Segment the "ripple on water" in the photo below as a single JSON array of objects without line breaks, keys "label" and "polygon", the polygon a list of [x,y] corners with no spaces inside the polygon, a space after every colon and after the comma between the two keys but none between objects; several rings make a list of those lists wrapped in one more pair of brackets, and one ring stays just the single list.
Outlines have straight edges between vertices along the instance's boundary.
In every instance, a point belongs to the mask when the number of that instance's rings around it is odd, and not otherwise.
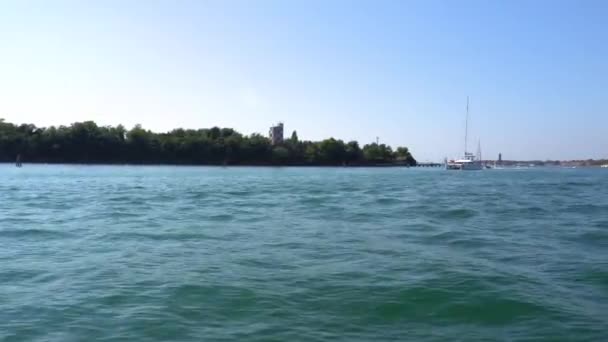
[{"label": "ripple on water", "polygon": [[47,229],[27,228],[22,229],[0,229],[0,238],[23,239],[43,239],[47,240],[52,239],[63,239],[68,238],[72,236],[72,234],[65,232]]},{"label": "ripple on water", "polygon": [[234,218],[235,217],[231,214],[214,214],[206,217],[207,219],[208,220],[212,222],[228,222],[233,220]]},{"label": "ripple on water", "polygon": [[571,213],[582,214],[586,214],[590,215],[595,214],[604,214],[608,212],[608,206],[588,203],[586,204],[576,204],[568,206],[563,210]]},{"label": "ripple on water", "polygon": [[[227,319],[235,319],[257,313],[263,316],[268,315],[263,311],[264,306],[258,304],[264,301],[266,305],[270,302],[267,298],[253,289],[249,288],[230,286],[198,285],[196,284],[184,284],[168,290],[167,302],[169,305],[168,310],[184,319],[196,322],[201,319],[207,319],[218,322]],[[210,305],[205,309],[201,308],[197,303],[207,303]],[[261,306],[262,310],[258,310]]]},{"label": "ripple on water", "polygon": [[379,205],[392,205],[402,203],[402,201],[396,198],[390,197],[380,197],[382,198],[378,198],[374,201]]},{"label": "ripple on water", "polygon": [[0,284],[11,284],[18,283],[24,281],[28,281],[37,277],[46,272],[42,270],[28,269],[4,269],[0,271]]},{"label": "ripple on water", "polygon": [[423,235],[422,239],[425,243],[432,244],[440,244],[442,245],[459,238],[462,235],[458,231],[454,230],[441,230],[443,231],[432,230]]},{"label": "ripple on water", "polygon": [[[204,199],[210,197],[210,194],[206,191],[188,191],[186,194],[186,198],[189,199],[193,200]],[[168,199],[173,199],[170,195]]]},{"label": "ripple on water", "polygon": [[0,340],[31,341],[305,341],[476,341],[531,340],[604,341],[607,333],[608,255],[608,174],[592,170],[531,170],[515,172],[451,173],[434,170],[395,169],[239,168],[27,166],[17,171],[0,166],[0,269]]},{"label": "ripple on water", "polygon": [[220,240],[223,238],[202,233],[185,232],[183,233],[169,232],[155,233],[121,232],[119,233],[111,233],[106,235],[105,238],[112,241],[122,241],[126,240],[141,241],[149,240],[150,241],[192,241],[215,240]]},{"label": "ripple on water", "polygon": [[479,213],[475,210],[463,208],[458,209],[449,209],[436,212],[434,216],[441,219],[445,220],[460,219],[468,219],[476,217]]},{"label": "ripple on water", "polygon": [[585,272],[582,278],[583,280],[592,285],[600,288],[606,293],[608,293],[608,268],[603,268],[605,269],[600,269],[592,270]]},{"label": "ripple on water", "polygon": [[588,230],[581,233],[577,235],[578,240],[583,244],[593,246],[604,247],[608,248],[608,230],[602,229],[594,229],[592,230]]}]

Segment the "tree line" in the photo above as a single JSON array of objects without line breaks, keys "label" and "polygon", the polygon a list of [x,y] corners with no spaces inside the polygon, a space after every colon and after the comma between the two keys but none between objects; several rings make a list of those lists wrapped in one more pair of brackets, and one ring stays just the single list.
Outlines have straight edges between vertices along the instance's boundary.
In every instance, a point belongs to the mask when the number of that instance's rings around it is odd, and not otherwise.
[{"label": "tree line", "polygon": [[50,163],[121,164],[178,164],[201,165],[291,165],[334,166],[349,165],[354,166],[398,164],[403,165],[415,165],[416,161],[406,147],[399,147],[395,150],[384,144],[370,143],[362,147],[355,141],[346,142],[332,138],[316,142],[299,140],[296,131],[281,144],[272,145],[270,139],[259,134],[243,135],[233,129],[215,127],[207,129],[175,129],[166,133],[155,133],[138,125],[129,130],[122,126],[99,126],[93,121],[79,122],[66,126],[41,128],[31,124],[16,125],[0,119],[0,162],[14,162],[19,155],[23,162]]}]

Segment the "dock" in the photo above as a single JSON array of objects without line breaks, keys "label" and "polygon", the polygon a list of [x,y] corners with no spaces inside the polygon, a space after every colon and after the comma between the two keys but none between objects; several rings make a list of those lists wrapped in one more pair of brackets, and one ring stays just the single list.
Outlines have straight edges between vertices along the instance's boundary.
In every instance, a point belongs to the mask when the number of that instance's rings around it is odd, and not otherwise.
[{"label": "dock", "polygon": [[414,166],[417,167],[442,167],[446,164],[440,163],[436,163],[429,162],[425,163],[418,163]]}]

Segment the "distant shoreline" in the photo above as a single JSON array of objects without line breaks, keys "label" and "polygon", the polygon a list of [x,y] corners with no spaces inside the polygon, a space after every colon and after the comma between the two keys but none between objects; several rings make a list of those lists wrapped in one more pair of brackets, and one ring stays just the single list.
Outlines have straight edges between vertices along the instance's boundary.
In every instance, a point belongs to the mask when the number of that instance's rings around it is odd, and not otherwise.
[{"label": "distant shoreline", "polygon": [[[309,164],[198,164],[176,163],[102,163],[68,162],[29,162],[25,161],[22,166],[32,165],[85,166],[173,166],[196,167],[280,167],[303,168],[379,168],[402,167],[402,168],[417,167],[404,164],[355,164],[351,165]],[[0,161],[0,165],[6,165],[10,166],[15,164],[15,162],[5,161]]]},{"label": "distant shoreline", "polygon": [[[443,163],[419,163],[415,165],[411,165],[397,162],[393,163],[345,164],[292,164],[288,163],[284,164],[274,164],[270,163],[266,164],[259,163],[253,164],[239,164],[235,163],[219,164],[215,163],[205,164],[183,163],[165,163],[167,162],[153,163],[148,162],[134,163],[104,162],[62,162],[30,161],[22,161],[23,166],[32,165],[49,165],[82,166],[163,166],[206,167],[279,167],[302,168],[395,168],[399,167],[404,168],[439,168],[443,167]],[[507,169],[526,168],[601,168],[603,164],[579,164],[575,161],[561,161],[562,164],[546,163],[523,162],[511,162],[497,165],[501,168]],[[15,161],[1,160],[0,165],[15,166]],[[489,165],[493,165],[494,161],[483,161]]]},{"label": "distant shoreline", "polygon": [[529,167],[527,166],[536,167],[600,167],[604,165],[608,164],[608,159],[589,159],[585,160],[530,160],[526,161],[510,160],[495,161],[491,160],[486,160],[482,162],[493,166],[495,162],[497,166],[508,167]]},{"label": "distant shoreline", "polygon": [[90,164],[209,165],[278,166],[361,166],[381,167],[416,165],[416,161],[407,147],[401,146],[394,148],[378,141],[361,145],[356,141],[345,141],[331,137],[320,141],[300,140],[295,129],[288,139],[283,136],[283,125],[273,126],[268,137],[256,133],[244,135],[231,128],[213,127],[209,128],[189,129],[177,128],[164,133],[156,133],[137,125],[128,131],[124,126],[99,126],[94,121],[77,122],[67,126],[37,127],[31,123],[18,125],[0,120],[0,160],[8,162],[75,164]]}]

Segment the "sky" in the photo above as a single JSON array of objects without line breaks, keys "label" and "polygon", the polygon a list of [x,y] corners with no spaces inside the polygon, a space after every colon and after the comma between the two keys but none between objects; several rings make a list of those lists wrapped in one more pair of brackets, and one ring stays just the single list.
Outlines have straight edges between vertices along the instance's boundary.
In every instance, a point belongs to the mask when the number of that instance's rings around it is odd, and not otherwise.
[{"label": "sky", "polygon": [[608,1],[511,0],[507,1],[369,0],[274,0],[162,1],[146,0],[62,1],[4,0],[0,2],[0,117],[12,123],[33,123],[38,126],[65,125],[78,121],[93,120],[102,125],[138,125],[159,132],[176,128],[231,127],[243,133],[267,133],[270,125],[282,120],[287,134],[296,129],[300,139],[317,140],[331,137],[368,143],[376,140],[394,146],[408,146],[418,161],[439,161],[445,158],[463,155],[466,100],[470,96],[469,151],[475,151],[480,141],[484,159],[493,159],[501,151],[504,159],[579,159],[608,158]]}]

